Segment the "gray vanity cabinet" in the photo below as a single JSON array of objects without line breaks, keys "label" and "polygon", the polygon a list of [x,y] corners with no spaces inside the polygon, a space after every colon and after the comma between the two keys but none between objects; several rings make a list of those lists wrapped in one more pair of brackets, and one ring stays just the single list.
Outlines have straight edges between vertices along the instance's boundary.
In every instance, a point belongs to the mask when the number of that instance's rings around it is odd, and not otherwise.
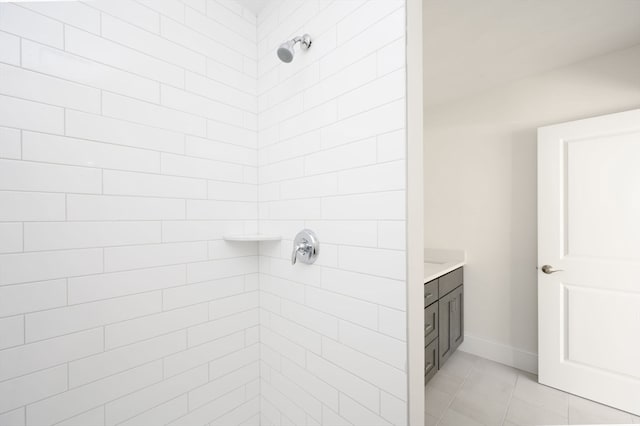
[{"label": "gray vanity cabinet", "polygon": [[430,380],[462,342],[464,338],[464,314],[463,269],[461,267],[424,284],[424,325],[425,347],[425,384]]}]

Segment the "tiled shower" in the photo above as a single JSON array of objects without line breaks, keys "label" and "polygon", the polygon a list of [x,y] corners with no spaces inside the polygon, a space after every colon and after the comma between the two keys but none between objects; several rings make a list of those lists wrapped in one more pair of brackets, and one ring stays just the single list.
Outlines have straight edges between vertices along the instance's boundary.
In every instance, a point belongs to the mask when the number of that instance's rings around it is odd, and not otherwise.
[{"label": "tiled shower", "polygon": [[[267,0],[258,13],[233,0],[99,0],[88,2],[0,3],[0,425],[272,425],[407,424],[405,191],[406,177],[405,0]],[[302,228],[314,229],[320,240],[320,255],[314,265],[291,264],[292,239]],[[306,32],[314,43],[288,64],[279,61],[275,49],[284,41]],[[225,235],[280,235],[282,240],[258,242],[226,241]]]}]

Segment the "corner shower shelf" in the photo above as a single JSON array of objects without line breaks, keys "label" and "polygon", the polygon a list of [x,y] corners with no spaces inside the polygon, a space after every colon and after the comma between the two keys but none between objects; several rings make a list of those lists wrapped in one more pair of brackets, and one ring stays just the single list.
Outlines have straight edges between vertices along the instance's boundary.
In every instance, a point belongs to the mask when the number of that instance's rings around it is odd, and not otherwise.
[{"label": "corner shower shelf", "polygon": [[273,241],[277,241],[282,240],[282,235],[258,234],[236,234],[232,235],[223,235],[224,240],[228,241],[245,242]]}]

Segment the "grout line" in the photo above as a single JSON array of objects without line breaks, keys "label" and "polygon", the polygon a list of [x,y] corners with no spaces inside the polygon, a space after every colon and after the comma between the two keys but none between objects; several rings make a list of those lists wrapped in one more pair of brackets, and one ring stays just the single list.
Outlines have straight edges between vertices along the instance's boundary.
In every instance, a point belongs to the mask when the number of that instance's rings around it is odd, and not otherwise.
[{"label": "grout line", "polygon": [[[379,51],[386,48],[392,44],[404,39],[406,39],[406,34],[402,34],[371,51],[367,52],[364,56],[358,56],[350,62],[342,63],[340,67],[332,71],[332,73],[321,77],[320,81],[333,77],[368,57],[375,54]],[[296,72],[293,75],[288,77],[284,80],[278,82],[269,87],[264,88],[258,91],[258,96],[261,96],[272,90],[276,90],[282,86],[290,85],[293,78],[294,80]],[[258,77],[258,81],[273,72],[279,69],[280,64],[277,62],[272,62],[272,67],[262,71],[262,72]],[[314,63],[318,62],[318,63],[337,50],[344,46],[339,45],[330,50],[323,56],[317,57],[314,62],[307,64],[307,69],[313,66]],[[267,54],[258,59],[258,63],[264,61],[271,52],[270,50]],[[327,30],[325,33],[315,36],[316,39],[321,38],[328,34],[331,30]],[[305,88],[305,90],[316,85],[319,82],[314,82],[313,84]],[[397,70],[407,65],[406,64],[402,64]]]},{"label": "grout line", "polygon": [[[162,246],[166,248],[169,246],[174,246],[174,248],[183,248],[188,245],[199,249],[206,245],[209,241],[225,241],[221,236],[220,238],[208,240],[193,240],[162,242],[140,242],[128,244],[104,245],[95,245],[69,248],[65,247],[49,248],[19,252],[12,252],[17,253],[31,254],[36,253],[48,253],[78,251],[94,251],[100,249],[111,249],[150,248]],[[106,271],[102,273],[115,273],[140,270],[178,265],[209,262],[225,261],[250,258],[259,256],[256,254],[247,254],[245,255],[230,255],[224,257],[214,258],[205,258],[191,259],[176,263],[166,263],[129,269]],[[125,223],[130,224],[138,222],[143,223],[151,222],[152,224],[160,221],[158,220],[148,220],[146,221],[77,221],[69,222],[69,224],[81,223],[85,224],[92,223],[98,225],[106,223]],[[27,223],[46,224],[52,223],[57,225],[63,223],[63,221],[32,221]],[[22,284],[22,282],[5,284],[5,285]],[[96,274],[80,275],[83,276],[88,276]],[[68,278],[76,277],[75,275]],[[14,222],[18,224],[22,222]]]},{"label": "grout line", "polygon": [[20,141],[20,160],[23,160],[24,158],[24,131],[23,129],[19,129]]},{"label": "grout line", "polygon": [[504,425],[507,420],[507,418],[509,411],[515,392],[516,387],[520,378],[520,374],[519,374],[516,369],[516,380],[514,384],[513,388],[510,393],[503,416],[502,415],[502,420],[499,425]]},{"label": "grout line", "polygon": [[[322,85],[326,84],[328,80],[343,72],[351,71],[350,68],[355,67],[361,62],[365,61],[377,54],[377,51],[369,55],[359,59],[355,62],[334,74],[330,76],[320,79],[312,85],[305,87],[299,91],[275,104],[258,111],[258,114],[262,114],[275,111],[282,109],[282,105],[292,100],[298,96],[303,96],[303,106],[306,102],[306,96],[308,91],[317,88],[322,88]],[[303,112],[306,112],[332,101],[338,100],[343,97],[352,93],[393,74],[402,71],[404,67],[399,67],[389,71],[385,74],[377,75],[363,82],[359,82],[359,85],[351,85],[346,89],[322,100],[322,102],[308,106],[304,106],[301,113],[298,113],[292,116],[280,116],[279,119],[285,121],[295,117]],[[265,131],[275,127],[278,123],[268,126],[270,127],[259,128],[258,131]],[[270,92],[278,89],[279,84],[265,92]],[[354,114],[342,118],[345,119],[358,114]],[[406,88],[401,89],[406,92]]]},{"label": "grout line", "polygon": [[[128,149],[153,153],[180,156],[189,159],[204,160],[213,163],[219,163],[223,164],[236,165],[240,167],[248,167],[257,168],[257,165],[250,164],[247,162],[238,162],[226,160],[216,159],[208,157],[201,157],[184,154],[186,141],[186,137],[195,137],[197,136],[185,135],[185,141],[181,141],[182,149],[179,151],[162,151],[145,147],[105,141],[83,137],[61,135],[61,134],[20,128],[8,126],[2,126],[22,132],[41,134],[51,136],[66,137],[80,141],[95,143],[117,147],[127,150]],[[248,147],[227,142],[199,137],[197,137],[210,142],[221,144],[227,146],[249,151],[253,151],[253,149]],[[57,163],[44,161],[28,160],[34,162],[52,164],[59,164],[89,168],[86,166],[81,166],[69,163]],[[138,171],[135,169],[113,169],[105,168],[109,170]],[[225,182],[243,183],[240,181],[220,181]],[[164,174],[161,172],[146,172],[154,174]],[[200,178],[202,179],[217,180],[209,178]],[[141,125],[145,127],[153,127]],[[145,171],[139,171],[142,173]]]},{"label": "grout line", "polygon": [[[206,96],[199,92],[191,91],[164,80],[160,80],[119,67],[112,63],[102,62],[94,58],[77,54],[72,52],[59,50],[53,47],[29,40],[31,43],[61,52],[67,55],[80,58],[105,67],[146,80],[147,83],[163,84],[167,86],[194,96],[199,96],[207,100],[221,104],[228,108],[244,113],[257,114],[252,108],[249,109],[225,102],[219,98],[214,98]],[[128,91],[122,90],[123,91],[110,90],[84,82],[60,76],[59,74],[48,73],[35,68],[19,67],[10,63],[3,63],[3,65],[19,68],[23,71],[42,75],[74,84],[99,90],[103,90],[109,93],[113,93],[133,100],[150,103],[157,106],[161,106],[169,109],[184,112],[183,110],[162,105],[155,101],[151,101],[145,98],[131,96]],[[240,92],[248,96],[255,96],[255,94],[243,91],[226,83],[214,79],[209,76],[197,73],[190,70],[189,71],[205,79],[210,80],[227,87],[232,90]],[[229,124],[230,126],[244,128],[243,126],[239,126],[223,122],[225,124]],[[186,73],[187,69],[179,68]],[[178,65],[168,64],[176,67]],[[213,117],[209,119],[216,121]]]},{"label": "grout line", "polygon": [[[132,100],[138,102],[149,103],[157,107],[166,108],[172,111],[176,111],[180,113],[187,114],[193,117],[202,118],[206,120],[211,120],[209,117],[195,115],[187,112],[162,105],[155,104],[155,103],[135,98],[115,92],[109,92]],[[381,108],[398,101],[400,99],[396,99],[374,107],[368,110],[359,112],[356,114],[334,121],[333,124],[341,122],[341,121],[350,119],[359,115],[364,114],[376,109]],[[160,128],[156,126],[134,121],[127,120],[120,118],[108,117],[121,121],[129,123],[133,123],[144,126],[155,128]],[[301,135],[295,135],[290,138],[283,140],[281,140],[275,144],[271,144],[266,147],[274,145],[294,139]],[[32,101],[46,105],[59,106],[38,101]],[[300,114],[304,114],[306,110],[295,116],[291,117],[291,119],[298,117]],[[167,128],[161,128],[161,129],[173,132],[176,130],[165,129]],[[240,126],[237,128],[247,130],[245,126]],[[315,130],[310,130],[302,134],[311,133]],[[318,105],[321,106],[332,101],[328,101]],[[101,88],[93,87],[104,92],[105,90]],[[17,97],[19,99],[24,99],[29,101],[33,100]],[[349,142],[337,146],[347,145]],[[388,133],[392,131],[385,131],[382,133]],[[88,111],[78,110],[86,113]],[[393,129],[397,131],[401,129]],[[330,147],[330,149],[335,147]]]},{"label": "grout line", "polygon": [[163,27],[162,22],[163,24],[163,18],[162,20],[163,15],[157,11],[156,11],[144,4],[140,4],[144,7],[150,10],[152,10],[157,14],[158,26],[158,30],[157,34],[162,37],[164,38],[164,34]]},{"label": "grout line", "polygon": [[[71,362],[89,359],[93,358],[99,355],[116,351],[135,345],[147,342],[169,336],[173,334],[178,335],[179,333],[184,334],[185,340],[185,349],[178,350],[162,356],[162,360],[168,356],[180,354],[186,351],[209,344],[218,340],[225,339],[244,332],[245,329],[236,330],[222,336],[217,337],[192,346],[188,345],[187,332],[189,328],[206,324],[206,322],[200,322],[181,329],[169,331],[161,334],[148,337],[123,345],[107,348],[106,343],[106,326],[93,327],[94,328],[46,339],[44,341],[66,336],[102,329],[103,342],[103,346],[102,350],[85,356],[79,357],[53,365],[37,368],[28,372],[0,380],[0,383],[4,383],[39,372],[62,366]],[[129,371],[150,363],[159,361],[161,358],[159,357],[135,366],[95,379],[72,388],[73,389],[108,378],[126,371]],[[247,347],[242,347],[237,351],[250,348],[260,343],[255,343]],[[225,354],[214,359],[218,359],[234,353],[236,351]],[[43,342],[41,339],[40,341],[30,342],[26,345]],[[27,346],[25,345],[20,345],[6,349],[10,349]],[[193,368],[202,367],[205,363],[202,363]],[[255,327],[255,324],[247,327],[248,328]],[[211,362],[209,359],[206,363]]]},{"label": "grout line", "polygon": [[[125,20],[121,17],[110,14],[107,12],[101,11],[113,19],[125,24],[126,25],[136,27],[137,30],[143,31],[149,34],[153,37],[159,38],[166,43],[179,46],[182,49],[196,54],[202,57],[218,62],[216,55],[208,56],[208,54],[184,44],[179,40],[166,37],[163,33],[160,32],[161,28],[156,32],[140,26],[133,22]],[[170,17],[164,16],[168,19],[185,28],[192,33],[205,38],[212,42],[217,43],[218,41],[205,33],[193,27],[183,23]],[[230,46],[222,45],[227,49],[242,57],[248,57],[254,59],[239,50],[235,49],[233,45]],[[237,33],[236,37],[239,37],[243,39],[248,43],[254,43],[241,34]],[[212,19],[206,15],[205,18]]]},{"label": "grout line", "polygon": [[438,418],[435,425],[439,425],[443,418],[447,410],[448,410],[460,391],[461,391],[475,367],[471,367],[468,371],[456,390],[457,391],[453,394],[446,407],[442,412]]}]

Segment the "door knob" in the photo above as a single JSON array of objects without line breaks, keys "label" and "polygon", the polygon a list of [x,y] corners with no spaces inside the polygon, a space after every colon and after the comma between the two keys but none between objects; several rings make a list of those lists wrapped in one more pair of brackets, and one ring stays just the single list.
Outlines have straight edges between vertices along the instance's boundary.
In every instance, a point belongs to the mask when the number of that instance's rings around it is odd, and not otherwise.
[{"label": "door knob", "polygon": [[551,265],[543,265],[541,268],[542,272],[546,274],[551,274],[562,271],[564,270],[556,269],[558,270],[554,269]]}]

